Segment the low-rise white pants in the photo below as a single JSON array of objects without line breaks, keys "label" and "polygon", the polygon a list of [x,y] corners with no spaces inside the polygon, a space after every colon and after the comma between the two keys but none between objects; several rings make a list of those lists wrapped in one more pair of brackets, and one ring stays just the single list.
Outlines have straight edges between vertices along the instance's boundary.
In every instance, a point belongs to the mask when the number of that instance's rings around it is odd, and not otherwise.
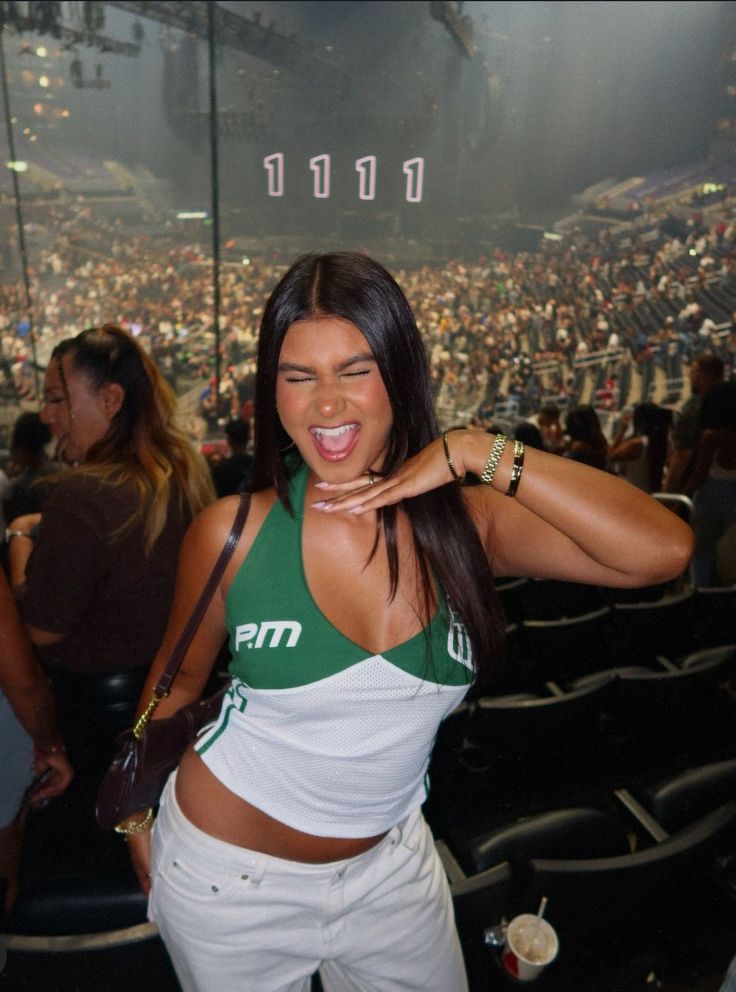
[{"label": "low-rise white pants", "polygon": [[292,862],[225,843],[199,830],[184,817],[176,802],[173,776],[167,784],[153,834],[152,883],[149,917],[157,923],[184,992],[309,992],[311,975],[319,969],[325,992],[467,992],[467,984],[448,884],[430,832],[419,809],[412,813],[370,850],[354,858],[323,864]]}]

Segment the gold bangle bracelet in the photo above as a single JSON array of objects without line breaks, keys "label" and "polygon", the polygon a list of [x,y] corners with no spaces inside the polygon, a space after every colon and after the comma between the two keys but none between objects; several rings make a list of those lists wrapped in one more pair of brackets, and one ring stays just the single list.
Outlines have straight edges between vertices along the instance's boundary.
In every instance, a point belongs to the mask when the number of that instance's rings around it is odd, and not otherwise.
[{"label": "gold bangle bracelet", "polygon": [[481,482],[487,485],[491,485],[494,476],[507,442],[507,437],[502,434],[498,434],[495,440],[483,471],[480,477]]},{"label": "gold bangle bracelet", "polygon": [[118,824],[114,827],[115,832],[125,835],[142,833],[146,831],[152,823],[154,818],[154,810],[151,806],[145,813],[143,819],[130,824],[130,818]]},{"label": "gold bangle bracelet", "polygon": [[462,486],[466,478],[464,473],[462,477],[458,475],[453,463],[449,450],[448,435],[449,431],[445,430],[442,436],[444,451],[447,463],[453,478],[456,481]]},{"label": "gold bangle bracelet", "polygon": [[514,445],[514,458],[509,486],[505,495],[513,498],[516,494],[523,469],[525,448],[524,444],[519,440],[515,440]]}]

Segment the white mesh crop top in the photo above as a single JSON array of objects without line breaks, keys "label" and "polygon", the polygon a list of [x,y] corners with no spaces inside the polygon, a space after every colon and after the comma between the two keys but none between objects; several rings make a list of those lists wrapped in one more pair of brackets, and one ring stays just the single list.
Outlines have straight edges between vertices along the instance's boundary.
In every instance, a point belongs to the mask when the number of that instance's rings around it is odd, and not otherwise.
[{"label": "white mesh crop top", "polygon": [[455,619],[444,600],[426,630],[380,655],[370,654],[336,630],[316,606],[307,587],[301,553],[302,517],[308,470],[302,468],[292,481],[290,492],[294,518],[276,501],[227,593],[226,618],[230,639],[232,682],[217,720],[199,739],[196,749],[209,768],[228,789],[285,824],[313,835],[350,838],[375,835],[391,828],[426,799],[425,774],[438,724],[463,698],[473,678],[470,644],[464,627]]}]

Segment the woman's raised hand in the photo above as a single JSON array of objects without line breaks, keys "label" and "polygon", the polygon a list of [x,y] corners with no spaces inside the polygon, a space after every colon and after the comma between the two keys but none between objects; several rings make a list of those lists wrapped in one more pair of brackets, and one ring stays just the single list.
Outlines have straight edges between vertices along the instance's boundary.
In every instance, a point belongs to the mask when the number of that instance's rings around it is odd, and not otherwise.
[{"label": "woman's raised hand", "polygon": [[[368,471],[349,483],[334,483],[320,482],[315,485],[325,494],[325,498],[313,503],[311,507],[324,512],[344,511],[359,514],[376,510],[442,486],[453,480],[444,452],[442,439],[438,438],[408,460],[393,474],[385,478]],[[455,463],[456,470],[460,476],[464,470],[461,464]]]}]

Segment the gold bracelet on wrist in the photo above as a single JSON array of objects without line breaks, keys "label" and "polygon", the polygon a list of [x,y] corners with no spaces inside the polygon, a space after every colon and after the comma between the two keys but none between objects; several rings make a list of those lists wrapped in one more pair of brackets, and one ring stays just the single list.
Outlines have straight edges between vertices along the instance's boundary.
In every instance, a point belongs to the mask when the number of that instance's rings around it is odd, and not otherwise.
[{"label": "gold bracelet on wrist", "polygon": [[480,477],[481,482],[487,485],[491,485],[494,476],[507,442],[507,437],[502,434],[498,434],[495,440],[483,471]]},{"label": "gold bracelet on wrist", "polygon": [[514,458],[511,476],[508,488],[505,495],[511,497],[515,497],[523,469],[525,448],[524,444],[519,440],[514,440]]},{"label": "gold bracelet on wrist", "polygon": [[448,440],[448,435],[449,431],[446,430],[442,436],[444,451],[447,463],[453,478],[456,481],[462,486],[466,478],[464,473],[462,477],[458,475],[458,474],[455,468],[450,454]]},{"label": "gold bracelet on wrist", "polygon": [[136,834],[145,832],[152,824],[154,817],[154,809],[151,807],[145,811],[145,814],[141,820],[131,822],[131,818],[126,819],[114,827],[115,832],[125,835]]}]

